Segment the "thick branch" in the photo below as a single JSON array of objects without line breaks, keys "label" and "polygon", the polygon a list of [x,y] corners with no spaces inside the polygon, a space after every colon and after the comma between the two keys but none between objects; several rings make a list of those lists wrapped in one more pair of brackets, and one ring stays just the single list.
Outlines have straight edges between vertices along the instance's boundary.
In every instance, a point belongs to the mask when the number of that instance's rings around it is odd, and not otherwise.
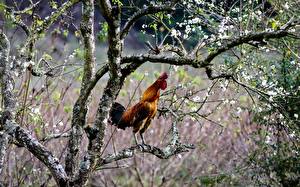
[{"label": "thick branch", "polygon": [[102,15],[108,23],[108,24],[112,24],[113,20],[112,22],[112,8],[111,4],[109,0],[99,0],[98,3],[100,7]]},{"label": "thick branch", "polygon": [[138,11],[129,18],[129,19],[125,24],[123,29],[121,33],[121,38],[124,38],[128,33],[138,19],[146,15],[153,14],[160,12],[166,11],[168,12],[176,10],[169,5],[164,5],[166,6],[151,6],[145,7],[145,8]]},{"label": "thick branch", "polygon": [[2,170],[4,166],[4,162],[7,148],[9,143],[9,136],[5,133],[2,131],[0,131],[0,176],[2,171]]},{"label": "thick branch", "polygon": [[10,115],[5,117],[12,119],[12,115],[14,111],[16,104],[15,98],[13,93],[14,85],[14,81],[12,77],[12,73],[10,70],[9,56],[10,48],[10,43],[6,35],[0,30],[0,76],[1,92],[3,99],[4,111],[4,115]]},{"label": "thick branch", "polygon": [[11,76],[11,72],[9,71],[10,67],[9,61],[10,43],[6,35],[0,29],[0,78],[1,92],[3,103],[3,107],[4,112],[0,113],[0,146],[0,175],[2,169],[4,165],[4,159],[6,152],[6,151],[8,144],[8,137],[6,133],[2,131],[4,124],[5,123],[4,118],[11,119],[13,118],[13,112],[15,108],[16,103],[14,99],[13,90],[14,86],[14,82]]},{"label": "thick branch", "polygon": [[21,145],[25,147],[36,157],[47,166],[59,186],[64,186],[67,184],[68,178],[66,173],[65,172],[63,167],[59,162],[58,158],[57,158],[45,147],[41,144],[22,128],[14,122],[10,120],[6,120],[6,124],[5,122],[4,127],[5,132],[18,141]]},{"label": "thick branch", "polygon": [[109,68],[108,64],[106,64],[101,67],[101,68],[97,70],[94,77],[92,77],[90,81],[86,83],[86,88],[82,94],[80,94],[80,98],[77,99],[81,101],[77,103],[87,103],[87,101],[92,91],[96,85],[99,80],[108,72]]},{"label": "thick branch", "polygon": [[124,56],[122,59],[122,63],[126,64],[127,63],[143,64],[144,62],[159,63],[163,63],[181,66],[184,65],[189,65],[195,68],[199,68],[207,66],[206,64],[203,64],[203,61],[198,61],[192,58],[188,57],[174,57],[162,55],[143,54],[141,55],[136,55]]},{"label": "thick branch", "polygon": [[86,115],[88,111],[87,105],[89,96],[91,92],[91,89],[87,89],[90,87],[90,81],[94,78],[95,56],[95,52],[94,27],[94,0],[90,0],[88,1],[83,1],[83,15],[80,29],[83,37],[84,49],[84,57],[85,61],[84,68],[83,77],[81,86],[80,95],[75,104],[73,110],[71,135],[69,141],[67,154],[66,159],[66,171],[71,178],[73,178],[75,172],[78,165],[80,145],[82,140],[83,131],[83,127],[86,122]]},{"label": "thick branch", "polygon": [[95,122],[92,126],[90,126],[86,129],[87,135],[89,140],[87,153],[85,154],[84,158],[81,162],[79,173],[76,178],[73,182],[74,184],[83,185],[86,183],[91,172],[95,170],[96,164],[99,158],[100,153],[104,143],[105,132],[107,123],[109,116],[109,111],[113,102],[118,94],[124,81],[120,76],[121,53],[123,44],[123,42],[120,38],[120,34],[121,12],[120,5],[117,1],[113,2],[115,6],[112,8],[110,2],[104,0],[100,2],[100,6],[102,10],[102,13],[108,23],[108,33],[109,31],[108,42],[109,46],[107,54],[108,54],[108,61],[109,79],[103,93],[98,106]]}]

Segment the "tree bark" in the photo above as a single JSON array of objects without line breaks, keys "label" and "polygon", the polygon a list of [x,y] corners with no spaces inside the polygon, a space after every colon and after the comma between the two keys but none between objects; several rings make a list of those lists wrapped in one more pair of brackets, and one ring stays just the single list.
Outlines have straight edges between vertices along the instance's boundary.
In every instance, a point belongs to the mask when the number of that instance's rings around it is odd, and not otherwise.
[{"label": "tree bark", "polygon": [[73,108],[72,124],[71,134],[68,145],[68,149],[66,159],[66,171],[69,177],[73,178],[76,170],[78,168],[79,156],[80,145],[82,140],[83,131],[83,127],[86,123],[86,115],[88,111],[87,104],[88,106],[88,100],[91,90],[88,89],[91,81],[94,77],[95,57],[95,50],[94,27],[94,0],[83,1],[83,11],[81,24],[80,28],[83,39],[84,47],[84,60],[85,58],[84,71],[81,86],[80,95],[75,104]]}]

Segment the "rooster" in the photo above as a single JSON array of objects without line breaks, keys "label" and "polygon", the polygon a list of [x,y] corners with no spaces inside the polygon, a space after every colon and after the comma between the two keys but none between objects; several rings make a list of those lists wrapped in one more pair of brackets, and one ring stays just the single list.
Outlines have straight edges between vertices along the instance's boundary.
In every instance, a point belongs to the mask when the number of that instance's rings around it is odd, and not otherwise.
[{"label": "rooster", "polygon": [[158,102],[160,95],[160,90],[164,90],[167,88],[167,84],[166,80],[168,76],[166,72],[163,72],[159,77],[154,83],[145,90],[139,102],[133,106],[127,109],[119,103],[114,103],[110,112],[111,121],[113,125],[117,126],[117,128],[125,130],[125,128],[129,127],[133,127],[133,131],[136,144],[138,144],[137,142],[136,133],[139,132],[143,144],[145,144],[145,139],[144,141],[143,133],[147,130],[151,123],[151,121],[155,116],[157,112],[157,108]]}]

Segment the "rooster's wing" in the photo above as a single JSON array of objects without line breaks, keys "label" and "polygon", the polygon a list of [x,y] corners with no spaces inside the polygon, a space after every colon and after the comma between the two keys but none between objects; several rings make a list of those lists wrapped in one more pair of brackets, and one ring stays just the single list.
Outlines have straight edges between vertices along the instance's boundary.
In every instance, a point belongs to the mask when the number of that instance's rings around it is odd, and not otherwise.
[{"label": "rooster's wing", "polygon": [[151,107],[149,102],[140,102],[136,104],[133,109],[134,115],[132,123],[133,129],[134,127],[134,132],[138,132],[141,128],[142,129],[146,121],[150,116],[151,118]]}]

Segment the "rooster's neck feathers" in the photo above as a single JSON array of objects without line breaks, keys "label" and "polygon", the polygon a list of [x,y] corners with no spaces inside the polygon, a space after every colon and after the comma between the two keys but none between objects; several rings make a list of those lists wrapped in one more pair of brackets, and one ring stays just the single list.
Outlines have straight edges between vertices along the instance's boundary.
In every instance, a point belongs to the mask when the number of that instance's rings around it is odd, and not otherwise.
[{"label": "rooster's neck feathers", "polygon": [[154,101],[159,98],[160,90],[160,85],[158,81],[158,80],[155,82],[149,87],[147,89],[143,94],[141,100],[142,101],[147,101],[151,102]]}]

